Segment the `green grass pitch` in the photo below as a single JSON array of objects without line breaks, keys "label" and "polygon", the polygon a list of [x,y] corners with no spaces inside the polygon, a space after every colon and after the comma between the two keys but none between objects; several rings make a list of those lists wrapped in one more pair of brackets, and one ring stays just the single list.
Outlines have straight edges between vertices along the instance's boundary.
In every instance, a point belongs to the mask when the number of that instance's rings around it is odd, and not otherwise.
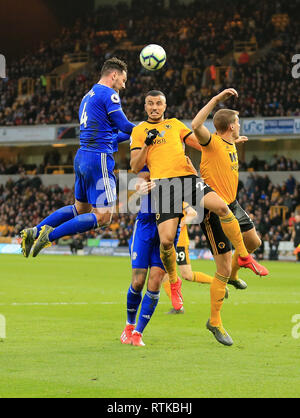
[{"label": "green grass pitch", "polygon": [[[183,282],[186,315],[169,316],[165,314],[171,306],[163,290],[156,312],[144,333],[145,348],[120,345],[119,338],[126,321],[126,296],[131,276],[130,264],[128,258],[43,256],[27,260],[20,256],[1,256],[0,297],[0,314],[6,318],[6,338],[0,344],[0,397],[64,397],[134,398],[251,397],[300,397],[300,376],[299,372],[300,346],[297,329],[292,321],[293,316],[300,313],[300,284],[299,263],[264,262],[270,270],[270,278],[259,278],[249,271],[243,270],[239,276],[248,282],[248,290],[238,291],[230,286],[230,296],[223,306],[223,323],[235,342],[234,346],[226,347],[219,344],[205,327],[209,314],[209,286]],[[214,274],[214,263],[208,261],[193,261],[193,269]]]}]

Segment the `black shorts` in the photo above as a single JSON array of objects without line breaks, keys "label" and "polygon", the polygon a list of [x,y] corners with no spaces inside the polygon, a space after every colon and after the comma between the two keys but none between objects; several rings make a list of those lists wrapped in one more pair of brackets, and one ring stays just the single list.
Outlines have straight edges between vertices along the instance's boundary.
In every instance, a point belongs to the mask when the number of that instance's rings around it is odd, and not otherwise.
[{"label": "black shorts", "polygon": [[191,264],[190,262],[189,253],[189,248],[188,246],[178,247],[177,245],[176,252],[176,257],[177,265],[179,266]]},{"label": "black shorts", "polygon": [[[202,231],[205,235],[210,249],[213,255],[224,254],[232,250],[232,246],[230,242],[224,233],[221,224],[219,217],[215,213],[205,210],[204,220],[201,224]],[[242,208],[236,200],[228,206],[238,220],[242,233],[250,230],[254,228],[254,224],[246,212]]]},{"label": "black shorts", "polygon": [[199,213],[204,210],[203,205],[200,204],[204,196],[208,193],[213,191],[209,186],[204,183],[202,179],[194,175],[188,175],[190,176],[177,177],[175,178],[155,180],[156,186],[153,190],[153,194],[156,206],[156,220],[158,225],[170,219],[179,218],[180,220],[183,216],[183,202],[187,202],[192,207]]}]

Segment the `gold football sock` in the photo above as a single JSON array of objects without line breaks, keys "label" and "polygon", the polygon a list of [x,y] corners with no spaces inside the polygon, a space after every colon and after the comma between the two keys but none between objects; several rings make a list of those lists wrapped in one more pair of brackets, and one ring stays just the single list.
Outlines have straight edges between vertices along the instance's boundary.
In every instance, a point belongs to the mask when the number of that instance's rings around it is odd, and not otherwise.
[{"label": "gold football sock", "polygon": [[161,259],[166,270],[169,276],[169,280],[171,284],[175,284],[176,283],[178,278],[177,274],[176,251],[174,245],[169,250],[165,250],[161,245],[160,248],[160,253]]},{"label": "gold football sock", "polygon": [[236,218],[233,213],[229,210],[229,214],[224,217],[220,217],[221,225],[224,232],[227,237],[231,242],[235,248],[239,256],[243,257],[247,257],[249,254],[245,246],[239,224]]},{"label": "gold football sock", "polygon": [[232,269],[231,273],[230,280],[237,280],[238,278],[238,272],[240,268],[239,264],[238,263],[238,259],[239,255],[237,251],[236,250],[232,258]]},{"label": "gold football sock", "polygon": [[204,283],[211,284],[213,280],[213,277],[201,272],[193,272],[193,282]]},{"label": "gold football sock", "polygon": [[166,293],[170,300],[171,300],[171,291],[170,284],[169,280],[165,280],[167,281],[163,282],[163,286]]},{"label": "gold football sock", "polygon": [[216,273],[214,277],[210,288],[211,304],[211,311],[210,324],[213,326],[218,326],[222,325],[222,322],[220,313],[225,295],[225,291],[228,280],[226,277]]}]

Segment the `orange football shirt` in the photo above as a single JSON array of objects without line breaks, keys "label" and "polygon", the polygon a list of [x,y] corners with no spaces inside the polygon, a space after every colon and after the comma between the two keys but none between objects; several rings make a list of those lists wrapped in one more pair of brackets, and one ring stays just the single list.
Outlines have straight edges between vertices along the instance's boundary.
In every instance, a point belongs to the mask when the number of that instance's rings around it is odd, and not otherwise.
[{"label": "orange football shirt", "polygon": [[239,175],[239,171],[238,156],[235,144],[232,144],[226,141],[216,134],[212,134],[209,143],[202,147],[202,154],[200,168],[201,175],[206,184],[207,184],[228,204],[229,204],[236,200],[238,187]]},{"label": "orange football shirt", "polygon": [[184,147],[184,141],[192,132],[189,128],[176,118],[164,120],[158,123],[152,123],[145,121],[133,128],[131,136],[131,143],[130,147],[131,151],[136,149],[140,149],[143,147],[148,131],[152,129],[157,129],[160,133],[154,141],[153,145],[149,146],[146,163],[150,172],[150,176],[153,180],[158,179],[171,178],[190,175],[195,173],[185,154]]}]

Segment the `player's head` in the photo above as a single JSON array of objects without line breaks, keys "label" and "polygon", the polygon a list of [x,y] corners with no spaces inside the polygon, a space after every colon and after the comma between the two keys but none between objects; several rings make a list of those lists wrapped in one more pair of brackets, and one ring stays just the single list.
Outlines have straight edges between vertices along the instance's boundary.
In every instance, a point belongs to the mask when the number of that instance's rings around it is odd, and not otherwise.
[{"label": "player's head", "polygon": [[105,61],[102,67],[101,72],[101,80],[106,80],[110,86],[110,87],[114,89],[118,92],[124,88],[127,80],[127,66],[125,62],[115,57],[114,57]]},{"label": "player's head", "polygon": [[153,122],[158,122],[164,119],[164,114],[167,106],[166,101],[166,97],[164,93],[160,91],[156,90],[152,90],[147,93],[145,97],[145,110],[147,114],[148,118],[148,121]]},{"label": "player's head", "polygon": [[229,109],[219,109],[215,114],[213,120],[214,125],[218,134],[222,135],[227,134],[233,139],[237,139],[240,133],[239,112]]}]

